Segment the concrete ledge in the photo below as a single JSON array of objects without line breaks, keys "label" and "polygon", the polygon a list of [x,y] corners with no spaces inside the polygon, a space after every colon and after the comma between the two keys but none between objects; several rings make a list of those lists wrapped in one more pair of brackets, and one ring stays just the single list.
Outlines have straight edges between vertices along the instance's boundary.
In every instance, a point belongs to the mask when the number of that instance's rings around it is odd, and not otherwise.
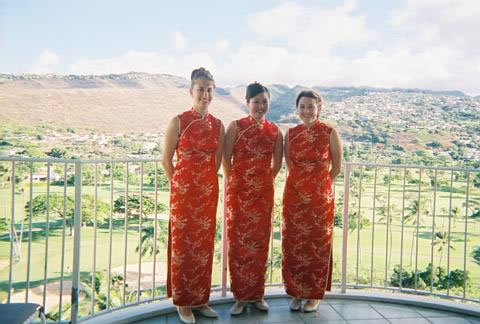
[{"label": "concrete ledge", "polygon": [[[443,299],[412,295],[401,293],[386,293],[352,290],[348,290],[346,294],[343,294],[338,291],[333,291],[326,294],[326,299],[337,299],[357,301],[364,301],[379,302],[422,307],[467,315],[480,317],[480,306],[444,300]],[[176,308],[172,303],[171,299],[167,300],[166,299],[150,303],[127,307],[102,314],[80,322],[91,324],[120,324],[129,323],[171,313],[176,312]],[[229,292],[225,298],[216,293],[212,293],[210,297],[210,305],[216,305],[234,303],[233,295]],[[285,298],[288,297],[283,289],[267,289],[265,297],[267,299]]]},{"label": "concrete ledge", "polygon": [[414,295],[402,293],[387,293],[351,290],[347,290],[346,294],[334,291],[326,294],[326,299],[358,300],[387,303],[423,307],[438,310],[480,317],[480,303],[477,305],[451,301],[438,298],[434,298],[423,296]]}]

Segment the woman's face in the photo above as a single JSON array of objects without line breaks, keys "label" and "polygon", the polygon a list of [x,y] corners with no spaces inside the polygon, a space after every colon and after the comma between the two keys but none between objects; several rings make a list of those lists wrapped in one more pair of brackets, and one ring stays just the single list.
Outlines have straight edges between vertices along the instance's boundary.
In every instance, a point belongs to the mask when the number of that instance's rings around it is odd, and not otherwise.
[{"label": "woman's face", "polygon": [[195,81],[193,86],[190,90],[190,93],[193,99],[193,104],[196,109],[201,111],[205,111],[207,109],[213,98],[215,89],[214,82],[201,78]]},{"label": "woman's face", "polygon": [[320,109],[317,99],[308,97],[301,97],[298,104],[297,109],[298,114],[300,118],[304,124],[309,125],[316,121],[317,120]]},{"label": "woman's face", "polygon": [[253,117],[255,120],[259,121],[264,117],[267,112],[269,108],[269,96],[267,92],[263,92],[258,94],[252,98],[247,102],[248,109],[249,111],[249,115]]}]

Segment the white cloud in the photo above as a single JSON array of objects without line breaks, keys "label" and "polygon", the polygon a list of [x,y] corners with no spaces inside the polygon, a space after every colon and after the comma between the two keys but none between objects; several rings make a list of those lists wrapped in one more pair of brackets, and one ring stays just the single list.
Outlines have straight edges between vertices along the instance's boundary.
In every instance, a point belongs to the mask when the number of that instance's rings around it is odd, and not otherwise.
[{"label": "white cloud", "polygon": [[175,50],[179,52],[182,52],[187,48],[188,44],[186,37],[181,33],[177,31],[174,31],[172,36]]},{"label": "white cloud", "polygon": [[178,75],[188,75],[194,67],[202,66],[204,65],[214,69],[215,65],[211,54],[204,52],[195,52],[182,55],[173,55],[166,53],[147,52],[135,51],[130,51],[122,56],[102,59],[79,59],[67,68],[67,73],[78,74],[98,74],[121,73],[125,73],[133,71],[139,72],[162,73]]},{"label": "white cloud", "polygon": [[55,71],[55,67],[59,64],[60,59],[59,55],[56,54],[47,49],[43,51],[41,55],[33,62],[28,72],[41,74],[46,73],[51,73]]},{"label": "white cloud", "polygon": [[460,0],[407,0],[405,5],[392,13],[391,24],[399,30],[404,32],[409,33],[411,42],[417,49],[422,50],[440,46],[454,48],[463,51],[478,54],[480,53],[480,42],[477,41],[480,24],[480,1]]},{"label": "white cloud", "polygon": [[[174,74],[188,77],[192,69],[199,66],[204,66],[213,72],[219,85],[245,84],[256,80],[265,83],[338,86],[413,87],[433,89],[458,89],[474,95],[480,94],[480,84],[477,79],[480,74],[480,44],[477,40],[476,31],[480,29],[480,1],[420,0],[406,0],[405,5],[393,13],[390,20],[395,33],[395,41],[391,41],[392,35],[382,30],[373,31],[366,25],[366,17],[356,12],[356,1],[346,0],[343,5],[332,8],[325,8],[318,6],[306,6],[293,2],[285,2],[272,9],[250,14],[245,20],[250,32],[244,37],[249,41],[237,41],[221,38],[208,43],[187,43],[187,37],[177,31],[172,32],[174,52],[154,52],[130,51],[120,56],[100,59],[78,59],[66,69],[65,73],[94,74],[123,73],[133,71]],[[46,71],[58,65],[59,57],[46,50],[35,63],[36,69]],[[343,47],[351,47],[356,54],[348,57],[340,55]]]},{"label": "white cloud", "polygon": [[[407,0],[404,6],[392,13],[391,18],[391,24],[400,34],[403,39],[403,46],[411,52],[410,61],[416,62],[416,67],[410,71],[410,75],[416,79],[411,82],[419,83],[422,87],[449,89],[459,89],[471,94],[478,95],[480,91],[480,85],[478,81],[480,58],[480,43],[478,39],[478,30],[480,30],[480,1],[458,0]],[[413,63],[405,62],[407,67]]]},{"label": "white cloud", "polygon": [[251,31],[257,34],[263,39],[269,41],[281,40],[286,42],[289,49],[296,52],[325,55],[329,53],[337,46],[351,46],[362,45],[375,38],[375,32],[366,27],[365,16],[354,15],[353,11],[356,6],[356,2],[352,0],[346,0],[344,4],[333,8],[327,8],[316,6],[306,6],[293,2],[286,2],[272,9],[252,14],[247,17],[247,24]]}]

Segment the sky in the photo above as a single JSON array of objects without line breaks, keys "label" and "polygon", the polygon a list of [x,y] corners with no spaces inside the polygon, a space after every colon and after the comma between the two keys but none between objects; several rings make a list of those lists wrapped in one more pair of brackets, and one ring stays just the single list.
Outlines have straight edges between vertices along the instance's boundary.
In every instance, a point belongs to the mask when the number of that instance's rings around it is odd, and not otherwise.
[{"label": "sky", "polygon": [[188,78],[193,68],[204,66],[213,73],[218,86],[244,85],[254,81],[270,84],[337,86],[356,86],[416,88],[439,90],[460,90],[469,95],[480,96],[480,0],[285,0],[244,0],[240,1],[212,0],[195,1],[175,0],[0,0],[0,73],[17,74],[27,73],[84,74],[102,74],[131,72],[166,73]]}]

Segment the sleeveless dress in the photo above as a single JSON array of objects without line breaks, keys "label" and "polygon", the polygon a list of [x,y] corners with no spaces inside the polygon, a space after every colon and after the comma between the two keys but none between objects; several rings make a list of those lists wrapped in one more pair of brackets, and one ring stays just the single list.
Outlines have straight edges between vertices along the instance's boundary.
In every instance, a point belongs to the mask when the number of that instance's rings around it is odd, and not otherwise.
[{"label": "sleeveless dress", "polygon": [[303,123],[289,129],[288,137],[289,141],[288,153],[291,164],[284,191],[283,202],[282,251],[283,252],[282,271],[285,288],[288,295],[304,299],[323,299],[326,290],[330,290],[331,282],[332,252],[332,241],[334,214],[334,195],[329,170],[331,164],[330,139],[332,128],[317,120],[309,129]]},{"label": "sleeveless dress", "polygon": [[267,260],[272,222],[272,212],[274,200],[274,181],[271,164],[278,133],[277,125],[265,120],[257,122],[253,117],[249,116],[236,121],[237,135],[233,150],[233,161],[226,194],[227,213],[226,218],[228,246],[228,258],[232,292],[235,298],[240,301],[253,301],[262,299],[264,295]]},{"label": "sleeveless dress", "polygon": [[221,127],[221,121],[207,113],[204,117],[192,108],[178,116],[180,123],[180,135],[176,149],[177,159],[171,182],[170,195],[170,214],[168,244],[167,297],[173,297],[173,304],[180,306],[196,306],[208,303],[211,287],[211,280],[218,195],[218,182],[216,166],[216,152],[219,145],[219,138]]}]

